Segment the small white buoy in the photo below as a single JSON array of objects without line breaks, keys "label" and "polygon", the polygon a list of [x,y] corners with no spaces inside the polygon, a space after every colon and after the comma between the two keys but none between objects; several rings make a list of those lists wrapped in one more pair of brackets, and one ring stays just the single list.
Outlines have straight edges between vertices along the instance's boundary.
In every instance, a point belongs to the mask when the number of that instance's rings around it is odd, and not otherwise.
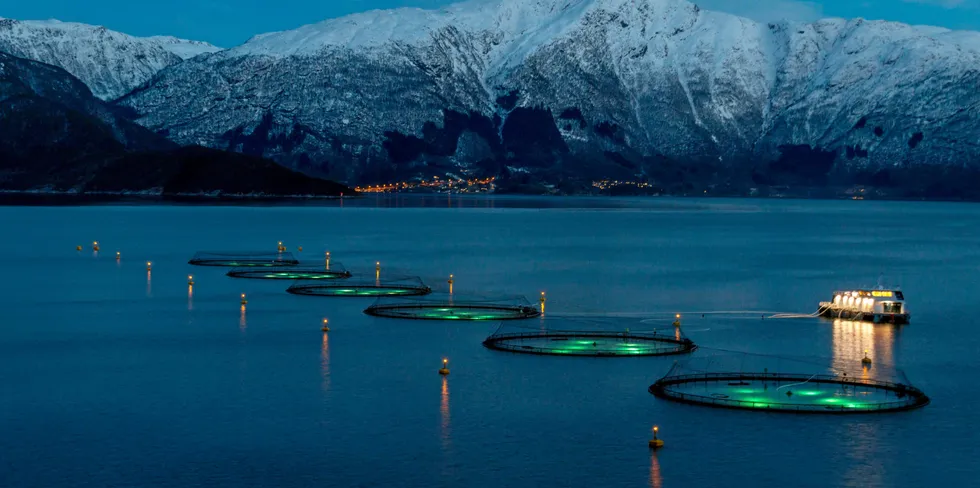
[{"label": "small white buoy", "polygon": [[152,263],[151,261],[147,261],[146,263],[146,267],[147,271],[150,271],[152,268]]},{"label": "small white buoy", "polygon": [[330,330],[328,326],[328,319],[326,318],[324,318],[322,324],[323,324],[321,330],[324,332],[329,332]]},{"label": "small white buoy", "polygon": [[194,285],[193,277],[192,275],[188,275],[188,285]]},{"label": "small white buoy", "polygon": [[246,295],[247,294],[243,293],[241,295],[241,302],[240,302],[243,306],[247,304]]}]

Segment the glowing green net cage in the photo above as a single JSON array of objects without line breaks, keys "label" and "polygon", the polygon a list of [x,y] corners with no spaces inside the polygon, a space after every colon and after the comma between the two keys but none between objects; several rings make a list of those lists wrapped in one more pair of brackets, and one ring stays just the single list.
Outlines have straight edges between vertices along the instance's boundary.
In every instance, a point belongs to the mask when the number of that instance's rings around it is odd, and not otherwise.
[{"label": "glowing green net cage", "polygon": [[490,321],[515,320],[538,317],[541,313],[523,297],[491,298],[463,297],[454,295],[441,294],[417,299],[380,298],[374,305],[364,310],[365,314],[380,317],[422,320],[445,320]]},{"label": "glowing green net cage", "polygon": [[637,320],[607,318],[543,317],[540,323],[504,323],[482,343],[485,347],[497,350],[530,354],[567,356],[620,357],[657,356],[691,353],[697,346],[689,339],[684,337],[679,327],[670,327],[659,330],[642,329],[646,325]]},{"label": "glowing green net cage", "polygon": [[300,265],[299,261],[290,252],[198,252],[187,263],[198,266],[233,267],[279,267]]},{"label": "glowing green net cage", "polygon": [[306,281],[296,283],[288,288],[287,292],[298,295],[332,297],[374,297],[395,296],[399,297],[416,296],[422,296],[431,293],[431,289],[418,277],[402,277],[379,280],[344,280],[340,282]]},{"label": "glowing green net cage", "polygon": [[230,277],[252,279],[281,280],[341,280],[351,277],[351,273],[337,262],[328,269],[323,265],[313,266],[284,266],[262,267],[248,266],[235,268],[226,273]]},{"label": "glowing green net cage", "polygon": [[675,364],[665,376],[649,387],[649,392],[660,398],[691,404],[758,411],[841,414],[898,411],[920,408],[928,404],[930,400],[922,391],[912,385],[901,371],[888,366],[863,364],[859,361],[832,360],[826,361],[735,353],[728,353],[705,357],[694,358],[682,364]]}]

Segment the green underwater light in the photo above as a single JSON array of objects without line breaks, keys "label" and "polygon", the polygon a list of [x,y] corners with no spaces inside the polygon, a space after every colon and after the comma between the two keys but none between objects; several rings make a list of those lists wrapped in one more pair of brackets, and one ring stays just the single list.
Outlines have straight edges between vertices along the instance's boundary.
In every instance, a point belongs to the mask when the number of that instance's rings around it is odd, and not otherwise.
[{"label": "green underwater light", "polygon": [[[329,279],[334,279],[346,277],[343,273],[323,272],[278,272],[276,273],[269,273],[256,276],[258,277],[268,279],[308,279],[312,280]],[[242,277],[248,277],[247,275]]]},{"label": "green underwater light", "polygon": [[426,289],[417,288],[385,286],[378,287],[366,286],[357,286],[357,287],[338,285],[314,285],[312,286],[302,286],[290,287],[289,292],[297,294],[321,296],[350,297],[370,297],[393,296],[416,295],[427,293]]}]

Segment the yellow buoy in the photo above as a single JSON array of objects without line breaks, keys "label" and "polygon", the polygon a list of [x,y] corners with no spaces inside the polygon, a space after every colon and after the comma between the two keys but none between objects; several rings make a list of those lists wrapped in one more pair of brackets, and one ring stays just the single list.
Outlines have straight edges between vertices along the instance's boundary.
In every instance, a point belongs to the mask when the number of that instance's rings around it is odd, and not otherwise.
[{"label": "yellow buoy", "polygon": [[653,449],[657,449],[663,447],[664,447],[664,441],[658,438],[658,430],[659,430],[658,426],[653,426],[653,437],[648,443],[649,447]]},{"label": "yellow buoy", "polygon": [[675,327],[679,327],[681,326],[681,322],[680,319],[681,315],[680,314],[676,314],[675,316],[675,320],[672,325]]},{"label": "yellow buoy", "polygon": [[380,261],[376,262],[376,280],[379,280],[380,278]]},{"label": "yellow buoy", "polygon": [[194,285],[193,277],[192,275],[188,275],[188,285]]},{"label": "yellow buoy", "polygon": [[442,368],[437,372],[441,375],[448,375],[450,372],[448,368],[448,359],[445,358],[443,359]]},{"label": "yellow buoy", "polygon": [[872,364],[872,360],[871,359],[868,355],[868,350],[864,350],[865,354],[861,361],[863,365],[868,365]]},{"label": "yellow buoy", "polygon": [[302,246],[298,246],[297,250],[300,252],[304,251],[303,250],[303,247]]},{"label": "yellow buoy", "polygon": [[328,319],[324,318],[323,320],[323,324],[321,330],[324,332],[329,332],[330,330],[328,326]]},{"label": "yellow buoy", "polygon": [[99,245],[100,244],[96,241],[94,241],[92,246],[93,250],[94,251],[98,252],[100,248]]},{"label": "yellow buoy", "polygon": [[242,293],[241,296],[241,302],[240,302],[243,306],[247,304],[246,295],[247,294]]},{"label": "yellow buoy", "polygon": [[283,246],[282,241],[279,241],[278,244],[277,248],[279,252],[283,252],[287,249]]},{"label": "yellow buoy", "polygon": [[76,248],[77,251],[81,251],[83,246],[80,245],[76,246]]},{"label": "yellow buoy", "polygon": [[330,262],[330,253],[331,252],[327,251],[325,253],[325,269],[328,270],[329,270]]},{"label": "yellow buoy", "polygon": [[146,267],[147,271],[151,271],[152,267],[152,262],[148,261],[146,263]]},{"label": "yellow buoy", "polygon": [[447,281],[449,285],[449,294],[453,294],[453,289],[454,279],[453,274],[450,274],[448,281]]},{"label": "yellow buoy", "polygon": [[121,253],[117,251],[116,253],[116,257],[115,257],[117,261],[120,260],[121,256]]},{"label": "yellow buoy", "polygon": [[539,302],[540,304],[540,308],[541,314],[544,314],[545,310],[546,298],[545,293],[543,290],[540,294]]}]

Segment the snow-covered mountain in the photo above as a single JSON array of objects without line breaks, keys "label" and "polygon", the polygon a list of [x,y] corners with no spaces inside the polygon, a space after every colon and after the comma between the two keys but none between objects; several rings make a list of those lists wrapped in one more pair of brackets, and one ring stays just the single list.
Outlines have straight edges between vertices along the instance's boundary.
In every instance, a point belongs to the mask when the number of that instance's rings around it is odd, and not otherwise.
[{"label": "snow-covered mountain", "polygon": [[286,165],[350,180],[381,178],[388,172],[430,164],[539,167],[601,171],[651,172],[659,157],[724,166],[749,166],[785,156],[787,146],[804,146],[803,159],[855,168],[980,163],[980,34],[878,21],[827,19],[812,23],[787,22],[768,24],[702,9],[685,0],[475,0],[439,10],[405,9],[367,12],[282,32],[260,35],[235,48],[186,61],[163,70],[145,87],[119,101],[141,113],[140,122],[182,144],[195,143],[273,157]]},{"label": "snow-covered mountain", "polygon": [[109,30],[104,27],[53,20],[43,21],[23,21],[0,18],[0,51],[17,56],[61,67],[84,82],[96,96],[105,100],[118,98],[148,80],[160,70],[200,54],[220,51],[218,47],[202,42],[185,40],[163,36],[140,38]]}]

